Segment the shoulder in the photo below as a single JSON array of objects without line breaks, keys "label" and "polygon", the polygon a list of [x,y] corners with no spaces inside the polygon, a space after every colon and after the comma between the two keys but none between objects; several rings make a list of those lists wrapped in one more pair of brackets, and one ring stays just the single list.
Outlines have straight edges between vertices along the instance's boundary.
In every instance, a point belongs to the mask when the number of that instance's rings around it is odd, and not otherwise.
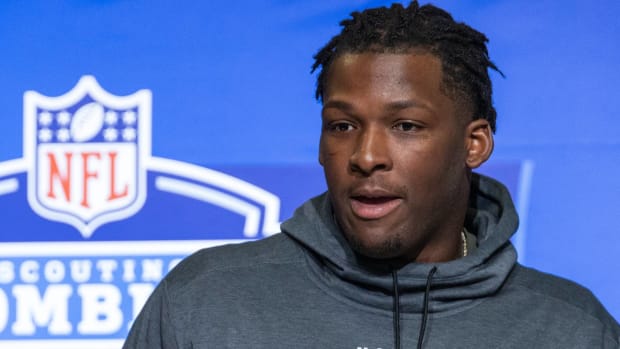
[{"label": "shoulder", "polygon": [[232,244],[202,249],[187,257],[168,274],[164,280],[168,288],[182,287],[199,281],[215,274],[220,278],[224,275],[234,275],[250,270],[254,273],[261,270],[267,271],[278,265],[292,265],[302,263],[302,251],[298,244],[284,234],[280,233],[264,239],[236,244]]},{"label": "shoulder", "polygon": [[610,331],[616,339],[620,338],[620,328],[616,320],[611,316],[600,302],[590,290],[570,280],[536,270],[532,268],[516,265],[509,282],[511,287],[518,288],[522,292],[526,292],[531,299],[537,299],[539,305],[543,304],[552,308],[557,311],[557,315],[568,314],[580,314],[582,319],[589,319]]},{"label": "shoulder", "polygon": [[[203,336],[210,329],[218,330],[220,322],[235,318],[228,315],[237,311],[247,312],[251,309],[262,309],[269,306],[268,302],[254,303],[255,299],[264,299],[266,295],[275,295],[274,289],[283,285],[285,281],[293,279],[295,275],[304,275],[298,271],[305,267],[305,261],[301,247],[285,234],[277,234],[264,239],[245,243],[225,245],[200,250],[186,258],[168,273],[149,298],[136,321],[128,338],[126,347],[153,348],[169,348],[186,347],[188,335],[195,332]],[[145,347],[138,343],[146,343]],[[157,332],[156,336],[149,335]]]},{"label": "shoulder", "polygon": [[532,292],[564,302],[568,304],[582,308],[588,308],[596,305],[598,302],[590,290],[570,280],[521,265],[515,267],[514,275],[515,284],[528,289]]}]

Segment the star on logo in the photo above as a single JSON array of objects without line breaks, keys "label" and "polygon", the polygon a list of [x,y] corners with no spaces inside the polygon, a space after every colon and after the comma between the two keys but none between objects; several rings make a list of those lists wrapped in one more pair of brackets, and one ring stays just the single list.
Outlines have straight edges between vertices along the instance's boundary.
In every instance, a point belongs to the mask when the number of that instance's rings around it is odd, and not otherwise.
[{"label": "star on logo", "polygon": [[103,136],[105,140],[110,142],[115,141],[117,140],[118,136],[118,132],[115,128],[109,127],[111,128],[106,128],[103,133]]},{"label": "star on logo", "polygon": [[62,128],[58,130],[56,134],[57,139],[61,142],[66,142],[70,140],[70,134],[69,130],[65,128]]},{"label": "star on logo", "polygon": [[112,126],[117,123],[118,119],[117,113],[114,111],[110,110],[105,113],[105,123],[110,126]]},{"label": "star on logo", "polygon": [[135,124],[137,117],[136,119],[136,114],[135,112],[130,110],[123,113],[123,123],[128,126],[131,125]]},{"label": "star on logo", "polygon": [[39,122],[41,125],[42,126],[48,126],[51,124],[52,120],[52,115],[51,113],[47,111],[44,111],[39,114]]},{"label": "star on logo", "polygon": [[38,137],[41,142],[49,142],[52,138],[52,133],[50,129],[45,128],[38,131]]},{"label": "star on logo", "polygon": [[128,141],[132,141],[136,139],[136,130],[133,128],[128,127],[128,128],[123,129],[122,134],[122,136],[123,140]]},{"label": "star on logo", "polygon": [[64,126],[68,125],[71,120],[71,114],[66,111],[62,111],[57,114],[56,119],[59,125]]}]

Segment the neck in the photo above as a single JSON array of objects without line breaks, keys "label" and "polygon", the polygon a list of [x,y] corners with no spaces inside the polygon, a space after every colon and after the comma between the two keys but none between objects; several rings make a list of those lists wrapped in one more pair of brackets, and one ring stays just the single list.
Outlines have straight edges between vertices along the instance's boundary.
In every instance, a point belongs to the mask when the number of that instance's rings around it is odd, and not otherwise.
[{"label": "neck", "polygon": [[437,247],[432,244],[427,245],[415,259],[415,262],[420,263],[437,263],[446,262],[464,257],[464,243],[461,232],[462,232],[462,227],[458,229],[454,229],[452,234],[448,238],[437,241]]}]

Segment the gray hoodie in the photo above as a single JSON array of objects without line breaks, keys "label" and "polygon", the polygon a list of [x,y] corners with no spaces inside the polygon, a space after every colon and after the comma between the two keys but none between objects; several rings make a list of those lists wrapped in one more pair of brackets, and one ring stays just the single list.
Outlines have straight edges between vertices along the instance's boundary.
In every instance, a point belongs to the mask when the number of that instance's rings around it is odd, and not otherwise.
[{"label": "gray hoodie", "polygon": [[517,228],[518,219],[508,192],[503,185],[487,177],[474,175],[466,228],[476,236],[477,246],[469,256],[445,263],[427,264],[412,263],[396,270],[379,262],[362,258],[351,250],[333,219],[330,203],[325,194],[306,202],[290,219],[282,224],[282,234],[254,242],[202,250],[184,260],[158,286],[134,324],[124,348],[339,348],[350,349],[427,348],[620,348],[620,327],[588,290],[572,282],[519,265],[516,261],[516,252],[509,239]]}]

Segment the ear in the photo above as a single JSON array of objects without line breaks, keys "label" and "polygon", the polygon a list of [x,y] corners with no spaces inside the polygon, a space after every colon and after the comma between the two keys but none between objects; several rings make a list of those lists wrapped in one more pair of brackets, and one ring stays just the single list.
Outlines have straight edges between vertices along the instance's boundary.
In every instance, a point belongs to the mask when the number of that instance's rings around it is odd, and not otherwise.
[{"label": "ear", "polygon": [[489,158],[492,153],[494,146],[493,134],[490,125],[487,120],[481,119],[476,119],[468,124],[466,128],[466,147],[467,151],[466,160],[466,165],[471,169],[477,168],[485,162]]}]

